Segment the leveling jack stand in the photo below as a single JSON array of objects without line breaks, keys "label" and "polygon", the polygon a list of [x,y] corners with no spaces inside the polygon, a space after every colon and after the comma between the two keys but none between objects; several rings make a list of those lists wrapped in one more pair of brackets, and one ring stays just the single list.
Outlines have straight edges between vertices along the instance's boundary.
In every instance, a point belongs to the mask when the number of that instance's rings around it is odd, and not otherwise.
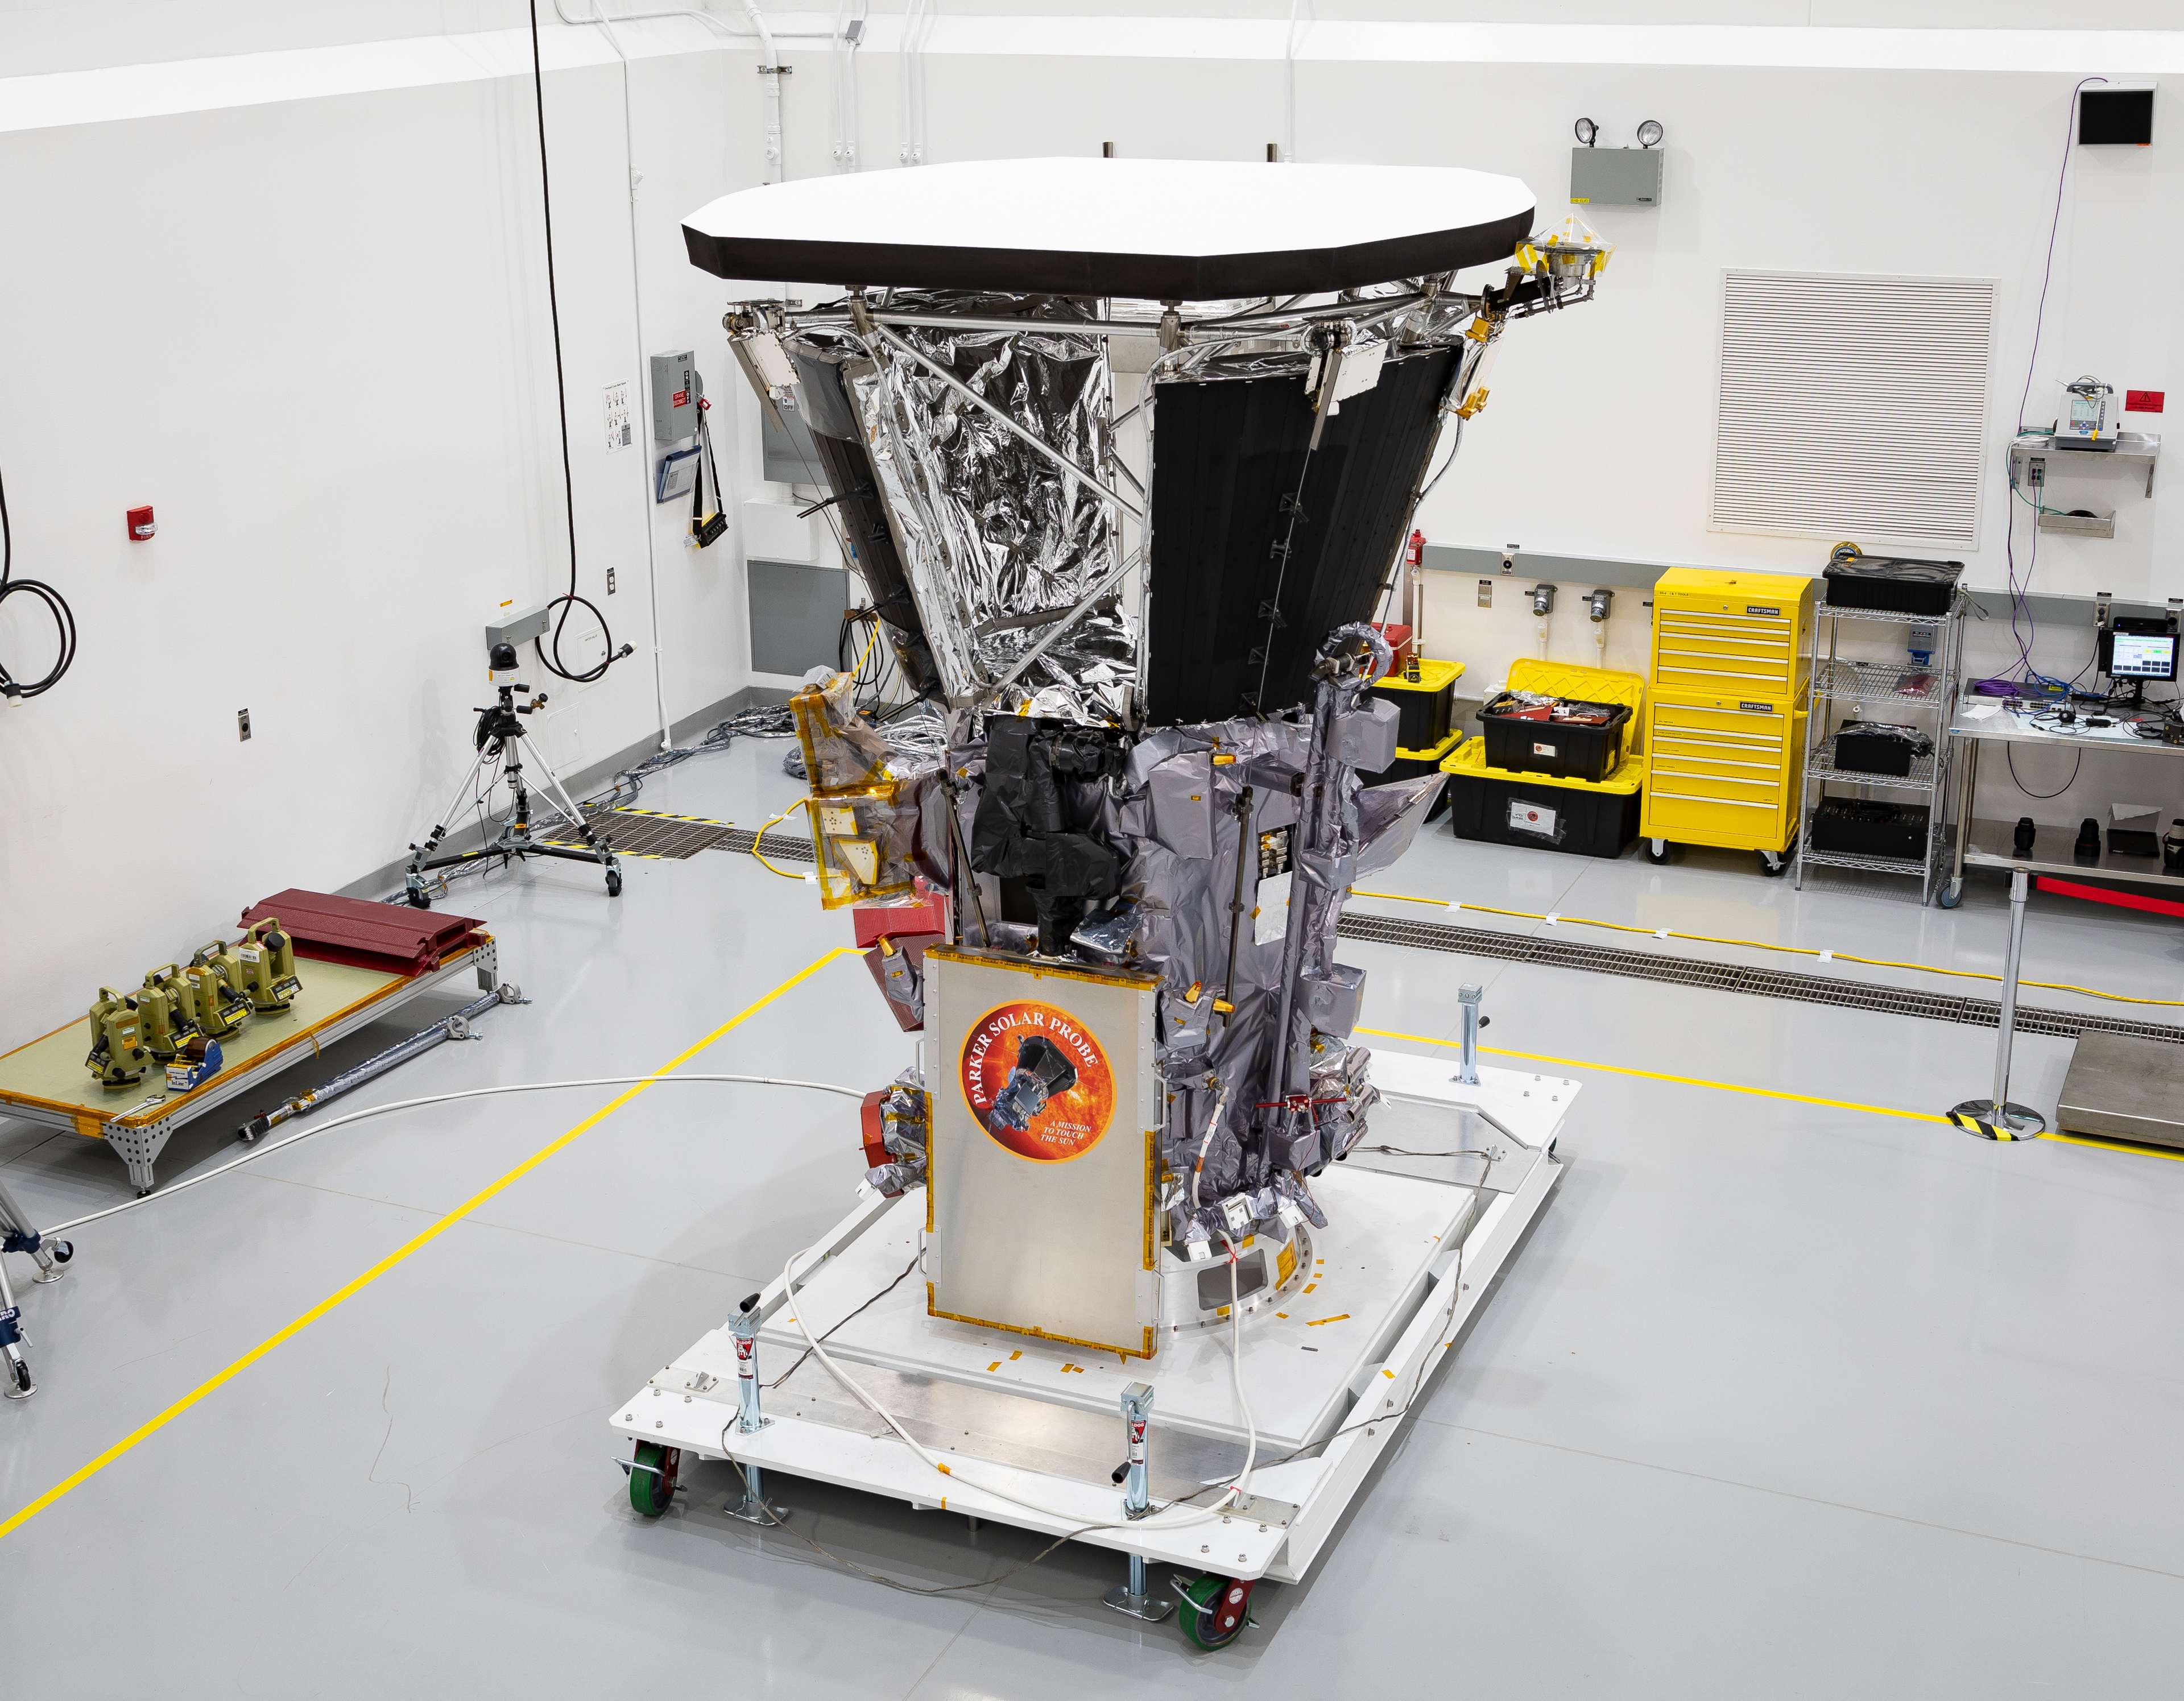
[{"label": "leveling jack stand", "polygon": [[[1134,1381],[1123,1390],[1119,1400],[1125,1424],[1127,1452],[1124,1464],[1116,1471],[1116,1480],[1124,1486],[1124,1515],[1134,1520],[1145,1516],[1150,1510],[1146,1429],[1155,1391],[1147,1384]],[[1130,1553],[1128,1584],[1107,1591],[1102,1598],[1105,1605],[1150,1623],[1162,1621],[1177,1609],[1175,1598],[1154,1593],[1148,1581],[1146,1561],[1140,1554]]]},{"label": "leveling jack stand", "polygon": [[[0,1253],[21,1252],[32,1258],[39,1271],[34,1280],[42,1285],[59,1280],[74,1252],[66,1240],[48,1240],[35,1230],[6,1189],[0,1186]],[[0,1376],[5,1376],[0,1392],[11,1400],[26,1398],[37,1391],[22,1349],[30,1343],[19,1327],[19,1313],[7,1276],[4,1258],[0,1258]]]},{"label": "leveling jack stand", "polygon": [[2015,1008],[2029,884],[2027,872],[2018,868],[2012,874],[2010,932],[1998,1015],[1997,1051],[1991,1097],[1969,1100],[1953,1107],[1949,1117],[1959,1127],[1990,1140],[2006,1141],[2034,1138],[2046,1130],[2045,1120],[2036,1111],[2007,1099]]},{"label": "leveling jack stand", "polygon": [[[753,1293],[741,1302],[738,1315],[730,1328],[736,1341],[738,1408],[736,1426],[740,1434],[754,1434],[772,1424],[762,1414],[755,1357],[756,1338],[764,1321],[759,1308],[760,1294]],[[734,1462],[745,1488],[741,1498],[729,1498],[724,1509],[731,1517],[763,1525],[785,1523],[787,1512],[766,1502],[761,1468]]]},{"label": "leveling jack stand", "polygon": [[[451,805],[421,845],[413,844],[405,883],[408,901],[415,907],[431,906],[425,875],[432,871],[495,856],[506,860],[537,856],[595,862],[604,868],[607,895],[618,896],[623,885],[620,865],[608,839],[595,834],[543,755],[532,750],[531,757],[543,773],[549,791],[588,848],[581,850],[541,840],[532,834],[529,794],[523,779],[524,753],[530,742],[518,716],[528,714],[547,700],[542,694],[527,705],[516,705],[513,695],[529,688],[519,683],[500,685],[498,705],[482,708],[475,735],[478,756]],[[512,807],[494,838],[474,849],[437,857],[433,854],[455,823],[489,793],[493,778],[487,775],[482,790],[478,782],[488,762],[497,761],[511,791]]]}]

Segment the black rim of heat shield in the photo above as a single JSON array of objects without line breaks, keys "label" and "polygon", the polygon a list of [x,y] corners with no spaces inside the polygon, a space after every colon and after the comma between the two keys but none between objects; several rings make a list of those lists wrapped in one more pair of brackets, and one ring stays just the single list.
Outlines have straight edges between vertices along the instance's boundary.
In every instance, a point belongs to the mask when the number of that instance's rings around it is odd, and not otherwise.
[{"label": "black rim of heat shield", "polygon": [[906,287],[1184,301],[1202,301],[1328,292],[1464,269],[1507,259],[1531,230],[1536,208],[1477,225],[1334,248],[1194,256],[720,237],[683,226],[688,257],[700,269],[726,279],[785,279],[853,287]]}]

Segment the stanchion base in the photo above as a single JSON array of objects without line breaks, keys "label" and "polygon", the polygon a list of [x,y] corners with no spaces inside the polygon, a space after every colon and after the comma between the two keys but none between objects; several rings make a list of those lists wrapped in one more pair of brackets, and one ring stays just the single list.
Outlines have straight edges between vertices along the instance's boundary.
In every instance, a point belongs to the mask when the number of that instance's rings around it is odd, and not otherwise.
[{"label": "stanchion base", "polygon": [[1177,1603],[1173,1598],[1155,1594],[1132,1594],[1125,1586],[1117,1586],[1103,1594],[1102,1603],[1128,1615],[1150,1622],[1163,1621],[1176,1611]]},{"label": "stanchion base", "polygon": [[1991,1099],[1966,1101],[1951,1108],[1950,1120],[1964,1130],[1986,1139],[1999,1141],[2030,1139],[2047,1131],[2045,1118],[2031,1107],[2011,1101],[1997,1108]]},{"label": "stanchion base", "polygon": [[728,1498],[722,1509],[731,1517],[760,1525],[772,1525],[787,1523],[789,1514],[787,1509],[775,1506],[757,1497],[747,1493],[742,1497]]}]

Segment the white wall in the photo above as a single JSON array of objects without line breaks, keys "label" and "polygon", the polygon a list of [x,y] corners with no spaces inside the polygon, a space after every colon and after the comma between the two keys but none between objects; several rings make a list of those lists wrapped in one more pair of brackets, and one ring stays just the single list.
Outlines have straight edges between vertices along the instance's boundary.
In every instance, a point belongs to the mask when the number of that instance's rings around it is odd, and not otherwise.
[{"label": "white wall", "polygon": [[[54,580],[77,606],[82,655],[64,688],[0,722],[0,895],[12,970],[0,995],[0,1044],[42,1032],[108,979],[170,955],[280,884],[338,886],[390,860],[442,804],[463,768],[485,618],[560,589],[566,570],[524,7],[511,1],[27,6],[0,1],[0,442],[22,572]],[[2003,285],[1994,442],[2014,424],[2070,82],[2085,71],[2184,70],[2184,36],[2128,33],[2171,19],[2168,5],[2105,8],[2113,31],[1545,29],[1544,22],[2039,25],[2049,8],[1724,0],[1641,8],[1441,7],[1327,0],[1284,65],[1286,3],[1199,6],[1258,21],[1098,17],[1113,5],[945,3],[924,56],[929,159],[1095,151],[1256,159],[1281,134],[1292,75],[1301,158],[1467,164],[1523,176],[1558,219],[1572,118],[1669,127],[1666,205],[1600,215],[1619,248],[1596,306],[1515,328],[1462,459],[1421,516],[1435,542],[1812,570],[1820,544],[1709,533],[1704,525],[1719,272],[1749,265],[1994,276]],[[697,349],[738,496],[757,494],[755,419],[717,330],[727,288],[686,265],[677,226],[686,210],[760,178],[760,91],[751,45],[686,19],[621,26],[629,76],[598,29],[545,29],[582,587],[640,653],[589,689],[549,682],[555,759],[596,761],[657,727],[646,527],[657,550],[666,711],[685,717],[749,682],[739,536],[699,557],[647,499],[649,449],[609,457],[599,441],[602,387],[639,378],[644,349]],[[2180,132],[2164,92],[2153,150],[2076,158],[2031,411],[2077,370],[2174,390]],[[2162,596],[2184,589],[2166,469],[2151,502],[2122,494],[2114,542],[2042,540],[2036,588]],[[1488,679],[1531,642],[1518,586],[1483,620],[1461,578],[1434,588],[1431,643]],[[791,174],[827,170],[828,65],[814,14],[782,18]],[[893,8],[882,2],[861,79],[865,162],[888,169],[901,133]],[[1355,20],[1522,15],[1524,27],[1374,29]],[[1610,663],[1642,666],[1643,611],[1624,593]],[[2003,582],[1998,479],[1971,580]],[[1555,653],[1591,657],[1573,583]],[[27,666],[32,624],[9,607],[0,651]],[[158,505],[157,542],[126,543],[122,510]],[[2036,659],[2072,671],[2083,634],[2053,633]],[[643,171],[632,258],[626,165]]]},{"label": "white wall", "polygon": [[[0,1044],[51,1029],[102,979],[130,977],[233,923],[241,906],[287,884],[335,889],[397,857],[446,803],[468,765],[471,705],[485,700],[482,628],[504,601],[532,605],[565,588],[567,555],[527,42],[494,41],[462,81],[0,133],[0,298],[13,332],[0,347],[1,443],[20,572],[53,582],[77,611],[81,652],[64,685],[0,721],[0,854],[12,977],[0,1000]],[[604,448],[604,386],[640,380],[619,63],[592,32],[560,31],[547,95],[582,589],[638,653],[589,686],[524,673],[553,700],[536,727],[550,760],[576,768],[619,752],[658,728],[644,525],[657,526],[670,715],[689,715],[744,684],[744,596],[733,547],[684,550],[680,507],[651,511],[648,444],[610,457]],[[716,298],[682,256],[678,215],[733,179],[726,153],[725,54],[706,50],[634,65],[646,341],[699,349],[711,390],[729,393]],[[0,624],[0,652],[28,673],[47,639],[19,597]],[[159,537],[129,542],[123,510],[154,504]],[[595,658],[576,616],[565,655]]]}]

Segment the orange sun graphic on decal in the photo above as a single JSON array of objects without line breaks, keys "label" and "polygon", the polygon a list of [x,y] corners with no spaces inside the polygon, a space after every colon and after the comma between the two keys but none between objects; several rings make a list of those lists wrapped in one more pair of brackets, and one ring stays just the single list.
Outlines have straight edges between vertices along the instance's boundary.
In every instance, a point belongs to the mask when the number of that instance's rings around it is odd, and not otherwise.
[{"label": "orange sun graphic on decal", "polygon": [[1020,1157],[1039,1162],[1067,1162],[1091,1150],[1106,1133],[1115,1110],[1115,1088],[1112,1068],[1100,1040],[1068,1012],[1043,1002],[1016,1001],[994,1007],[980,1018],[966,1039],[959,1068],[960,1084],[968,1106],[991,1138]]}]

